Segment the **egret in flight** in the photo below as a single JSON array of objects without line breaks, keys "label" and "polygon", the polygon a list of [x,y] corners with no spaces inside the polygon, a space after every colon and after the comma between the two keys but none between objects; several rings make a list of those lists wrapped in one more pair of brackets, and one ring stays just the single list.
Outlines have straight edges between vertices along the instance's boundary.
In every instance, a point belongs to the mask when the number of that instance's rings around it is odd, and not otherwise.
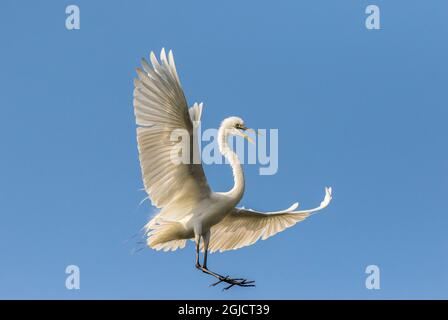
[{"label": "egret in flight", "polygon": [[[150,55],[151,66],[146,60],[142,59],[142,68],[137,68],[138,77],[134,81],[133,102],[137,126],[137,140],[142,177],[145,189],[154,206],[161,210],[145,225],[146,242],[148,246],[156,250],[172,251],[185,247],[187,240],[194,240],[196,251],[196,268],[217,278],[217,283],[228,283],[227,289],[233,286],[253,286],[254,281],[224,276],[210,270],[207,265],[207,253],[211,252],[233,250],[251,245],[260,240],[264,240],[294,225],[327,206],[332,198],[332,188],[325,188],[325,197],[319,206],[313,209],[297,211],[298,202],[285,210],[272,212],[263,212],[236,207],[244,194],[245,186],[244,174],[238,156],[228,145],[229,136],[235,135],[251,140],[245,132],[250,131],[241,118],[233,116],[223,120],[218,132],[218,143],[220,152],[227,158],[233,171],[234,185],[228,192],[215,192],[210,189],[200,161],[173,161],[172,156],[173,150],[178,142],[172,140],[171,135],[174,130],[185,130],[190,138],[188,142],[191,155],[198,154],[198,143],[195,138],[204,105],[196,103],[189,109],[176,69],[172,51],[167,54],[162,48],[159,62],[152,51]],[[203,250],[203,263],[201,266],[199,256]]]}]

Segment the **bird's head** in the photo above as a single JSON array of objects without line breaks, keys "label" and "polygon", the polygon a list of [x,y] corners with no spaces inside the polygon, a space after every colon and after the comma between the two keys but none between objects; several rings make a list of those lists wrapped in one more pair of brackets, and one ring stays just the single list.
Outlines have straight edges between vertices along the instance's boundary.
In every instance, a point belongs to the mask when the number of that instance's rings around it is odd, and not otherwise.
[{"label": "bird's head", "polygon": [[249,141],[253,143],[253,140],[244,133],[245,131],[249,131],[254,133],[256,132],[252,129],[246,127],[243,120],[241,118],[237,117],[229,117],[224,120],[221,125],[221,129],[222,129],[226,131],[228,135],[236,135],[241,136]]}]

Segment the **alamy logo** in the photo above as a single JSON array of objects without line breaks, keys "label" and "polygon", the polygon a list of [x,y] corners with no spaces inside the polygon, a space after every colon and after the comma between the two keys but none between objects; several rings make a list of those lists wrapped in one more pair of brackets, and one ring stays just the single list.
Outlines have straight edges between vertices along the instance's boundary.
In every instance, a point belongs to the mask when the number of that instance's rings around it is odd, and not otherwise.
[{"label": "alamy logo", "polygon": [[[197,133],[201,137],[196,137],[196,131],[191,139],[188,130],[178,129],[171,131],[170,140],[173,144],[170,155],[170,159],[174,164],[178,164],[182,163],[187,164],[191,163],[198,164],[203,163],[207,165],[212,164],[228,164],[228,160],[221,154],[218,143],[220,130],[213,128],[202,131],[199,123]],[[250,143],[247,144],[247,152],[246,154],[245,140],[234,136],[230,138],[229,143],[230,148],[234,150],[242,164],[260,164],[259,175],[275,175],[278,170],[278,129],[258,129],[258,134],[248,139]],[[198,144],[196,149],[194,147],[191,155],[191,140]]]},{"label": "alamy logo", "polygon": [[369,14],[366,19],[365,21],[365,25],[368,30],[376,30],[380,29],[380,10],[378,6],[376,5],[370,5],[366,7],[365,14]]},{"label": "alamy logo", "polygon": [[65,11],[68,15],[66,19],[65,25],[68,30],[79,30],[80,28],[80,10],[78,6],[76,5],[71,5],[67,6]]},{"label": "alamy logo", "polygon": [[65,285],[68,290],[72,290],[74,289],[79,290],[80,288],[80,268],[76,265],[70,265],[66,267],[65,272],[68,276],[65,281]]},{"label": "alamy logo", "polygon": [[376,265],[370,265],[366,267],[365,272],[365,273],[370,275],[366,278],[365,283],[366,288],[370,290],[374,289],[379,290],[380,288],[380,270],[378,266]]}]

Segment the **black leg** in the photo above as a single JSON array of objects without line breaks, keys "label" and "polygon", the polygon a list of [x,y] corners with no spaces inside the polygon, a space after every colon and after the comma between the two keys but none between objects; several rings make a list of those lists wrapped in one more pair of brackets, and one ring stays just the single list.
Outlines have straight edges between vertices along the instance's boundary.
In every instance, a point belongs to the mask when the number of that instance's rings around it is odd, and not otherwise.
[{"label": "black leg", "polygon": [[207,262],[208,250],[205,250],[204,254],[204,258],[203,267],[205,269],[207,269]]},{"label": "black leg", "polygon": [[207,262],[208,250],[210,239],[210,231],[208,231],[204,236],[203,238],[204,242],[204,257],[203,268],[206,269],[207,269]]},{"label": "black leg", "polygon": [[210,286],[215,286],[221,283],[225,283],[230,284],[223,290],[228,290],[234,286],[247,287],[255,287],[255,281],[248,281],[247,279],[239,278],[231,278],[228,276],[223,276],[208,269],[207,266],[208,249],[210,237],[210,231],[203,236],[204,244],[204,262],[202,267],[199,262],[200,248],[200,236],[196,236],[196,268],[200,269],[204,273],[208,274],[218,279],[219,280]]},{"label": "black leg", "polygon": [[199,251],[200,245],[200,236],[197,236],[196,239],[196,265],[195,263],[196,268],[200,269],[202,268],[199,262],[199,253],[200,249]]}]

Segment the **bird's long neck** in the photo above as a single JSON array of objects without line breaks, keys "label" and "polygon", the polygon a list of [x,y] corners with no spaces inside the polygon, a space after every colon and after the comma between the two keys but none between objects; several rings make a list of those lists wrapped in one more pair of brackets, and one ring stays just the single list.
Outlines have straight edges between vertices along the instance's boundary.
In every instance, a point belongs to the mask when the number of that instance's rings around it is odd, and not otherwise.
[{"label": "bird's long neck", "polygon": [[235,205],[239,202],[243,195],[245,186],[244,175],[241,165],[240,161],[236,153],[229,147],[228,142],[228,134],[224,128],[220,128],[218,134],[218,143],[220,151],[228,160],[232,168],[233,175],[234,179],[234,185],[232,189],[226,193],[235,200]]}]

